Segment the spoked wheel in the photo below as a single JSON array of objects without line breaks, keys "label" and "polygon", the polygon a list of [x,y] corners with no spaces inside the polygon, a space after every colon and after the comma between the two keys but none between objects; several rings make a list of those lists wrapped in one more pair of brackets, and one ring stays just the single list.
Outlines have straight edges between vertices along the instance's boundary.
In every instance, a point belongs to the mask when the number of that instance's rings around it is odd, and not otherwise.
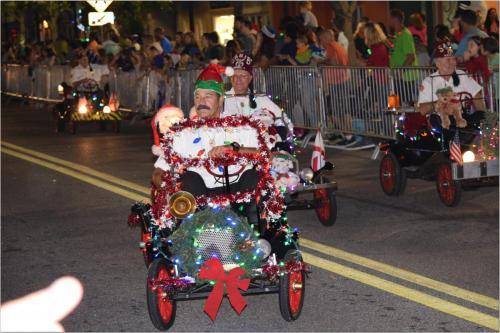
[{"label": "spoked wheel", "polygon": [[[280,277],[280,282],[279,299],[281,315],[287,321],[294,321],[300,316],[303,305],[305,292],[305,273],[302,271],[298,272],[290,272]],[[302,258],[298,257],[296,250],[289,250],[286,254],[284,259],[288,262],[298,260],[302,260]]]},{"label": "spoked wheel", "polygon": [[176,312],[176,301],[169,298],[170,297],[159,288],[153,291],[150,282],[151,280],[166,279],[170,277],[168,262],[164,258],[160,258],[153,261],[148,270],[147,295],[148,311],[153,324],[158,330],[165,331],[169,329],[174,323]]},{"label": "spoked wheel", "polygon": [[391,153],[387,153],[389,154],[385,154],[381,161],[380,166],[379,174],[380,182],[382,189],[386,195],[393,196],[397,196],[403,193],[406,185],[406,174],[404,169],[402,169],[395,155]]},{"label": "spoked wheel", "polygon": [[334,191],[330,189],[316,189],[313,193],[316,204],[315,212],[320,222],[325,226],[332,226],[336,222],[337,214],[337,205],[336,196]]},{"label": "spoked wheel", "polygon": [[444,164],[439,165],[437,173],[437,190],[441,201],[447,206],[451,207],[455,206],[459,203],[461,196],[461,185],[460,181],[453,180],[452,173],[451,164],[447,163],[442,163]]}]

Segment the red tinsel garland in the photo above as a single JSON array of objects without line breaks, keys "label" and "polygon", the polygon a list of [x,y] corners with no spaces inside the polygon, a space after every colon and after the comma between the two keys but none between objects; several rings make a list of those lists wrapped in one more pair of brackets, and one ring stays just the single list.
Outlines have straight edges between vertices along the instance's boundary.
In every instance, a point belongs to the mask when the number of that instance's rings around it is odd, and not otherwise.
[{"label": "red tinsel garland", "polygon": [[[220,165],[245,165],[254,164],[259,177],[258,185],[254,190],[221,195],[206,195],[196,198],[197,205],[203,206],[208,204],[225,206],[233,202],[239,203],[249,202],[253,199],[261,199],[261,204],[263,208],[263,217],[268,220],[277,219],[281,216],[284,208],[284,200],[283,195],[275,185],[275,181],[269,171],[271,164],[271,152],[263,135],[269,130],[260,123],[243,116],[231,116],[223,118],[193,120],[188,119],[170,129],[170,133],[161,140],[161,146],[164,152],[164,157],[171,170],[164,172],[162,179],[162,187],[156,191],[152,210],[153,216],[160,226],[165,226],[170,216],[165,202],[167,197],[178,191],[179,184],[178,180],[183,171],[191,167],[203,167],[212,169]],[[173,135],[185,129],[206,127],[210,128],[225,127],[242,127],[247,126],[254,128],[257,132],[258,146],[259,151],[258,155],[248,154],[237,154],[229,155],[223,158],[183,158],[173,150]]]}]

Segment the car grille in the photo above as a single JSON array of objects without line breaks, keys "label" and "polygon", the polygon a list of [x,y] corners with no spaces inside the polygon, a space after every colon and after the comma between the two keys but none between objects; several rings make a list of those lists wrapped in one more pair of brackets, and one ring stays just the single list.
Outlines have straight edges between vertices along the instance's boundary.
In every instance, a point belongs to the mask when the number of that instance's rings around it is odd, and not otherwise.
[{"label": "car grille", "polygon": [[215,256],[220,260],[223,265],[230,264],[235,264],[233,249],[237,242],[237,237],[232,229],[230,228],[219,230],[209,228],[201,231],[197,239],[199,246],[198,252],[201,256],[203,261]]}]

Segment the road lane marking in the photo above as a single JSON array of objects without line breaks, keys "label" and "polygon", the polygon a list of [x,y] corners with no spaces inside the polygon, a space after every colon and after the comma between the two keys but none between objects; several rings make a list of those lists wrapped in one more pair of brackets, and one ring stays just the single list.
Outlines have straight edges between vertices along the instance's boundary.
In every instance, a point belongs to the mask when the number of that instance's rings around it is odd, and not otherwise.
[{"label": "road lane marking", "polygon": [[424,293],[398,284],[370,274],[318,257],[302,251],[304,261],[310,264],[331,272],[362,283],[412,301],[442,312],[491,329],[497,331],[499,330],[499,319],[493,316],[476,311]]},{"label": "road lane marking", "polygon": [[50,169],[61,173],[80,180],[95,186],[136,201],[150,201],[147,197],[134,193],[92,177],[78,172],[65,167],[61,166],[21,153],[15,151],[5,147],[1,147],[1,152],[18,158]]},{"label": "road lane marking", "polygon": [[406,281],[453,296],[480,305],[496,310],[499,310],[499,301],[493,298],[460,288],[443,282],[437,281],[421,275],[380,262],[344,251],[336,248],[302,238],[300,238],[300,245],[309,249],[368,268]]},{"label": "road lane marking", "polygon": [[49,155],[36,151],[13,144],[2,140],[1,144],[8,148],[10,148],[27,154],[36,157],[68,167],[75,170],[118,185],[149,195],[150,193],[150,189],[146,187],[140,185],[111,175],[106,173],[100,172],[94,169],[85,166],[80,164],[75,163],[65,160]]},{"label": "road lane marking", "polygon": [[[437,310],[498,331],[498,318],[461,306],[381,278],[313,255],[302,251],[306,260],[310,264],[382,290],[424,305]],[[406,271],[359,256],[318,243],[301,238],[304,247],[333,256],[337,255],[341,259],[385,273],[392,270],[397,278],[398,270],[408,273],[402,279],[413,282],[413,277],[436,288],[431,288],[440,291],[440,282]],[[148,201],[148,198],[126,190],[64,167],[3,147],[1,151],[12,156],[40,165],[86,182],[95,186],[136,201]],[[462,292],[469,292],[456,287],[458,289],[451,291],[463,296]],[[472,293],[484,297],[488,297]]]}]

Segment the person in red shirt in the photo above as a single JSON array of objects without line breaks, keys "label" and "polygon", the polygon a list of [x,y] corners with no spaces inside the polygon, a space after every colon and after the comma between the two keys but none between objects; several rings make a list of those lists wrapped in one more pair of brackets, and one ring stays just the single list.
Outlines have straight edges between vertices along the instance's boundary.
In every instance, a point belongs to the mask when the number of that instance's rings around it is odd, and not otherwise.
[{"label": "person in red shirt", "polygon": [[385,67],[389,67],[389,56],[388,47],[389,43],[386,36],[378,24],[370,22],[365,25],[364,36],[365,34],[365,43],[369,49],[368,53],[369,55],[366,61],[367,66]]},{"label": "person in red shirt", "polygon": [[489,79],[490,73],[488,66],[488,61],[485,55],[481,54],[480,50],[481,44],[481,38],[477,36],[469,38],[468,44],[468,48],[464,55],[464,65],[467,72],[471,74],[476,75],[480,74],[482,79],[484,83],[487,83]]}]

